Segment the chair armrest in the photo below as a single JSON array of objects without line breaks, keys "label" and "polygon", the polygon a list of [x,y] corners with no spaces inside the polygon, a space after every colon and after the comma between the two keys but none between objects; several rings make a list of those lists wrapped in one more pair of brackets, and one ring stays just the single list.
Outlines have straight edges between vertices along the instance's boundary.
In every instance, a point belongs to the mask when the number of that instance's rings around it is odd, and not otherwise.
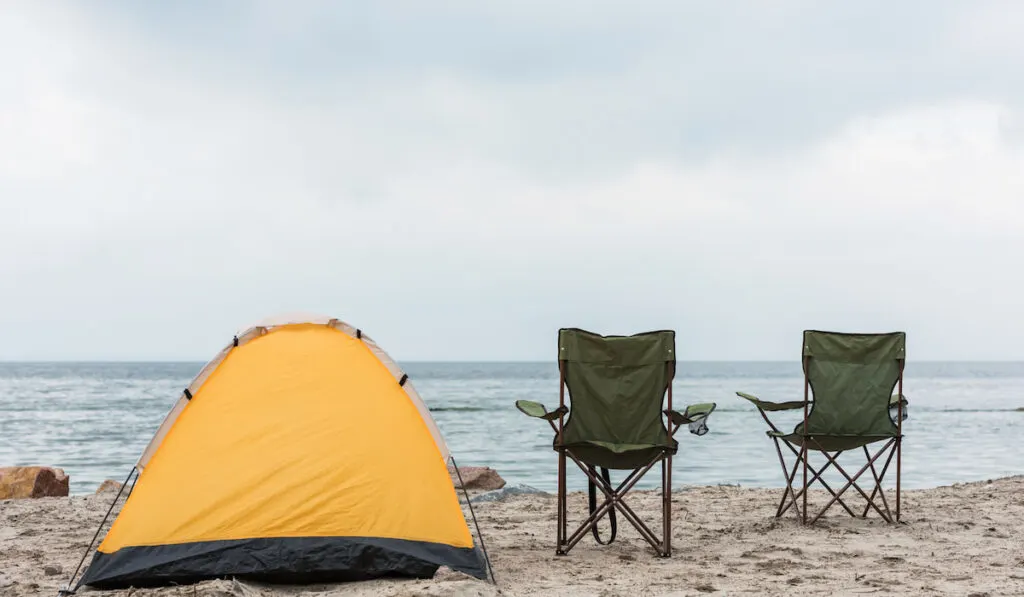
[{"label": "chair armrest", "polygon": [[804,407],[804,401],[789,401],[779,403],[761,400],[753,395],[742,392],[735,392],[738,396],[752,402],[759,409],[763,411],[775,411],[790,410]]},{"label": "chair armrest", "polygon": [[545,420],[550,422],[559,418],[563,415],[568,412],[568,408],[561,406],[553,411],[549,412],[546,409],[541,403],[527,400],[519,400],[515,402],[516,408],[528,416]]}]

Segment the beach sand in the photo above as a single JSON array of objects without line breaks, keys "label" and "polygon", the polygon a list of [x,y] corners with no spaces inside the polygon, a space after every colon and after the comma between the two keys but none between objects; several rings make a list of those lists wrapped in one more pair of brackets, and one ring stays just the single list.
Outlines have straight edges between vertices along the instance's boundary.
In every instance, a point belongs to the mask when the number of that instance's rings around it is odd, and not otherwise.
[{"label": "beach sand", "polygon": [[[890,526],[876,516],[855,520],[835,506],[816,526],[802,527],[792,513],[778,521],[773,517],[780,491],[722,486],[683,488],[673,495],[673,557],[658,559],[633,529],[620,516],[618,540],[610,546],[599,546],[589,534],[567,557],[554,556],[555,498],[549,495],[512,495],[500,501],[473,503],[497,577],[497,587],[443,569],[432,580],[386,580],[338,585],[284,587],[232,581],[214,581],[186,587],[100,592],[83,587],[79,595],[138,597],[372,596],[571,595],[847,595],[870,594],[988,596],[1024,594],[1024,476],[903,493],[903,524]],[[0,596],[55,595],[76,566],[114,494],[0,502]],[[660,499],[658,493],[632,493],[628,501],[652,527],[660,530]],[[571,520],[579,522],[586,514],[586,494],[572,494],[569,499]],[[602,536],[606,537],[608,521],[603,521]],[[812,501],[823,503],[820,493]]]}]

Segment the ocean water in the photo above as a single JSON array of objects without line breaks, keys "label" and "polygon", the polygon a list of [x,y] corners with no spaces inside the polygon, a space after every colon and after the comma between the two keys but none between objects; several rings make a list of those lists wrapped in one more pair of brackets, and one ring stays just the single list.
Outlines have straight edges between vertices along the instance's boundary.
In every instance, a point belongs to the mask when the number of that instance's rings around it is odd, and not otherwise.
[{"label": "ocean water", "polygon": [[[105,478],[123,479],[178,396],[203,363],[0,363],[0,466],[42,464],[63,467],[71,476],[71,493],[91,492]],[[903,390],[910,400],[909,419],[904,422],[903,487],[920,488],[1024,473],[1024,459],[1019,446],[1024,433],[1024,378],[1024,363],[961,363],[908,362]],[[515,399],[535,399],[554,409],[558,401],[558,375],[555,363],[402,363],[429,407],[460,466],[492,466],[511,484],[524,484],[552,492],[556,487],[557,454],[551,449],[552,431],[545,422],[527,417],[514,408]],[[673,401],[677,409],[691,402],[718,402],[718,408],[708,421],[710,432],[701,437],[679,430],[680,451],[673,464],[673,486],[696,484],[738,484],[744,486],[779,487],[785,485],[773,443],[765,435],[766,426],[754,408],[734,393],[743,390],[774,401],[802,398],[803,389],[799,361],[779,363],[679,363]],[[781,429],[792,429],[803,411],[772,414]],[[846,453],[839,460],[851,475],[864,463],[863,454]],[[585,489],[585,476],[570,465],[569,483],[572,489]],[[657,486],[661,474],[651,472],[639,487]],[[613,482],[622,479],[622,473],[613,470]],[[829,481],[843,481],[833,473]]]}]

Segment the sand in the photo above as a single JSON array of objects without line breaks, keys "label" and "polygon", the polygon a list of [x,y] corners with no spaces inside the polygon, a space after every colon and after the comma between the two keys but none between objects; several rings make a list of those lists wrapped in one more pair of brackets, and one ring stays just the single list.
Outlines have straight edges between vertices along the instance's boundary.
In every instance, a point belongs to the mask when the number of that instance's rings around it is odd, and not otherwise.
[{"label": "sand", "polygon": [[[443,569],[432,580],[390,580],[334,585],[285,587],[233,581],[214,581],[186,587],[100,592],[83,587],[79,595],[148,597],[365,596],[577,595],[847,595],[870,594],[987,596],[1024,594],[1024,476],[903,493],[903,524],[890,526],[876,516],[856,520],[835,507],[814,527],[802,527],[791,513],[779,521],[773,517],[780,491],[722,486],[683,488],[674,495],[673,557],[657,559],[635,531],[620,518],[619,537],[612,546],[599,546],[589,534],[567,557],[554,556],[555,498],[548,495],[512,495],[500,501],[473,503],[497,577],[497,587]],[[0,596],[56,595],[77,563],[110,502],[110,495],[0,501]],[[633,493],[629,501],[645,520],[659,521],[659,496],[651,493]],[[585,494],[570,495],[572,520],[580,521],[586,513]]]}]

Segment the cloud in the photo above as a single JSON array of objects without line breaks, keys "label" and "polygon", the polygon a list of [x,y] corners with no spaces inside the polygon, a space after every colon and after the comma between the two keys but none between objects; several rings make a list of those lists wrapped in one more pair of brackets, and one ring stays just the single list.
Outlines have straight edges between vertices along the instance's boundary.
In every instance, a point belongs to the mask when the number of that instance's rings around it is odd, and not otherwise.
[{"label": "cloud", "polygon": [[337,4],[206,5],[199,20],[192,10],[110,3],[90,13],[41,5],[4,7],[0,33],[20,50],[0,57],[0,141],[0,275],[8,283],[0,326],[0,358],[205,359],[240,325],[277,311],[318,310],[354,321],[401,359],[550,359],[555,328],[571,324],[617,334],[671,326],[680,332],[680,354],[689,359],[792,358],[793,339],[803,328],[906,329],[918,358],[1022,358],[1017,311],[1024,287],[1013,275],[1024,245],[1020,81],[989,75],[1016,59],[993,56],[1015,38],[978,35],[993,18],[977,8],[968,20],[944,3],[924,12],[895,7],[886,19],[868,18],[869,7],[824,8],[801,3],[741,10],[674,3],[562,5],[551,10],[529,2],[497,6],[449,2],[436,7],[340,12]]}]

